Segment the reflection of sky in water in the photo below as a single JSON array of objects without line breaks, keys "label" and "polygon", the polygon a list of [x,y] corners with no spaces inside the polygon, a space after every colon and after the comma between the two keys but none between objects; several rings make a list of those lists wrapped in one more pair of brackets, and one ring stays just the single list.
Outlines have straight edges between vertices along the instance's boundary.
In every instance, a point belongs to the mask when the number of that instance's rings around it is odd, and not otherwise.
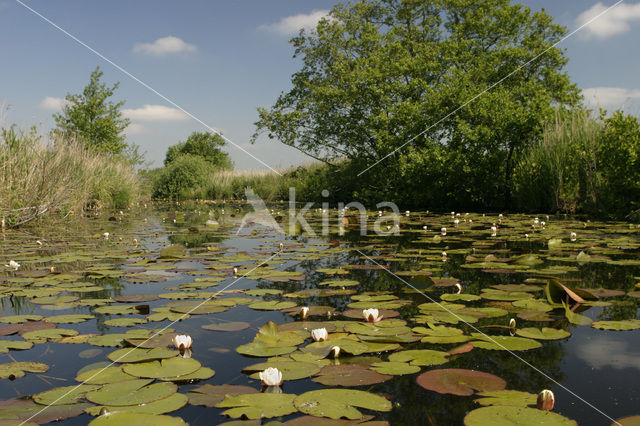
[{"label": "reflection of sky in water", "polygon": [[624,369],[629,368],[640,369],[640,357],[637,349],[633,350],[629,341],[623,340],[619,340],[609,337],[596,337],[581,345],[578,349],[576,355],[584,360],[591,367],[597,369],[604,367],[611,367],[617,369]]}]

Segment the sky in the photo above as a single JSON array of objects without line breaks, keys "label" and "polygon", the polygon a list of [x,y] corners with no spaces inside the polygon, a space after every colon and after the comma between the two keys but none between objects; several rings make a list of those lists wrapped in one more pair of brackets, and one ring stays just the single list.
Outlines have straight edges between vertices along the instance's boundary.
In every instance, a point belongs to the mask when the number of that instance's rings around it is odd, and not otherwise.
[{"label": "sky", "polygon": [[[125,100],[122,113],[132,121],[126,132],[128,141],[138,144],[152,166],[160,166],[168,147],[184,140],[194,131],[205,131],[208,126],[222,132],[232,143],[226,148],[238,169],[283,168],[311,162],[310,158],[290,147],[262,136],[253,144],[249,143],[258,117],[256,107],[269,107],[281,93],[291,87],[290,76],[301,68],[299,60],[294,58],[289,39],[302,28],[309,29],[338,2],[327,0],[252,0],[218,1],[113,0],[106,2],[79,0],[0,0],[0,88],[1,124],[27,128],[35,124],[44,135],[54,126],[53,114],[61,110],[66,93],[79,93],[88,82],[90,73],[99,65],[104,73],[103,81],[109,84],[121,82],[113,100]],[[581,89],[589,106],[612,110],[620,108],[637,116],[640,110],[640,1],[625,0],[559,44],[569,59],[566,71]],[[612,0],[525,0],[520,2],[535,10],[543,8],[571,33],[613,4]]]}]

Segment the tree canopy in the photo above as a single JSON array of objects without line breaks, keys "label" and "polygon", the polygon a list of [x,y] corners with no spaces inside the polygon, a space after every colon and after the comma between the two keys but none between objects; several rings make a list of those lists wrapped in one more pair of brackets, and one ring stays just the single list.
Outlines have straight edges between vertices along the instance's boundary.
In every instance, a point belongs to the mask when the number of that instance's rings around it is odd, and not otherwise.
[{"label": "tree canopy", "polygon": [[211,165],[219,169],[229,169],[233,168],[233,164],[228,154],[220,149],[227,144],[220,135],[207,132],[193,132],[186,140],[168,148],[164,162],[166,167],[175,160],[178,156],[188,154],[201,157]]},{"label": "tree canopy", "polygon": [[[503,205],[509,202],[512,172],[518,154],[541,135],[544,122],[558,106],[579,103],[579,91],[562,69],[567,61],[562,51],[554,46],[565,33],[565,28],[554,23],[544,11],[533,12],[527,7],[504,0],[360,0],[335,6],[311,33],[302,32],[291,40],[302,66],[292,77],[292,89],[281,94],[270,109],[260,108],[254,140],[261,132],[327,163],[346,158],[358,173],[378,161],[384,160],[360,177],[372,192],[382,191],[400,202],[404,196],[425,204],[439,197],[449,197],[452,205]],[[408,142],[398,153],[384,158]]]},{"label": "tree canopy", "polygon": [[128,118],[123,118],[120,109],[124,104],[124,100],[115,103],[107,99],[113,96],[120,83],[115,83],[111,88],[100,82],[103,72],[97,67],[91,74],[89,83],[85,86],[81,94],[66,94],[67,103],[61,114],[53,114],[58,130],[64,133],[71,134],[82,139],[89,146],[99,151],[117,154],[121,153],[127,146],[123,132],[130,122]]}]

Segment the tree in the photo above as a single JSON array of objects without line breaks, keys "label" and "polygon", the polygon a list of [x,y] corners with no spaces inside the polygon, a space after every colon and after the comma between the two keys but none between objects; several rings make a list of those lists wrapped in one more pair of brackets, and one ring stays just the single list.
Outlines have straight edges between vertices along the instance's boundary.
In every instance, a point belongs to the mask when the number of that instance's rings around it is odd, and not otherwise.
[{"label": "tree", "polygon": [[164,162],[166,167],[178,157],[187,154],[193,155],[201,157],[217,169],[229,169],[233,168],[233,164],[229,157],[229,154],[220,149],[227,144],[220,135],[207,132],[193,132],[186,140],[168,148]]},{"label": "tree", "polygon": [[[363,189],[380,196],[393,196],[399,201],[423,204],[445,200],[452,205],[501,207],[509,203],[514,162],[525,147],[539,137],[545,120],[552,115],[556,106],[572,105],[579,101],[579,92],[562,70],[567,61],[562,51],[553,46],[566,31],[543,11],[537,12],[508,0],[360,0],[334,6],[328,17],[320,21],[313,33],[302,32],[291,40],[303,67],[292,76],[293,88],[279,96],[271,109],[260,108],[253,141],[261,132],[320,160],[330,163],[346,158],[358,172],[379,161],[383,161],[361,176]],[[389,155],[410,141],[394,155]]]},{"label": "tree", "polygon": [[59,131],[79,137],[89,146],[99,151],[116,154],[121,153],[127,146],[123,132],[131,120],[122,117],[120,109],[124,104],[124,100],[116,103],[108,101],[120,84],[116,82],[111,88],[100,82],[103,72],[97,67],[90,75],[90,81],[81,94],[66,94],[67,103],[61,114],[53,114]]}]

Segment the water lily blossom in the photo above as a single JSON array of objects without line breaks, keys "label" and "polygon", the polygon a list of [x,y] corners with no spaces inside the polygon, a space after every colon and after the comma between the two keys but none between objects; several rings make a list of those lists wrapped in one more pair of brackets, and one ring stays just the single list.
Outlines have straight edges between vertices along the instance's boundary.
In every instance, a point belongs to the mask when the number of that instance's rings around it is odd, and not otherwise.
[{"label": "water lily blossom", "polygon": [[313,329],[311,332],[312,337],[315,342],[319,342],[326,341],[328,338],[328,333],[326,329],[327,328],[321,328],[317,329]]},{"label": "water lily blossom", "polygon": [[302,307],[300,311],[300,315],[302,319],[306,319],[308,317],[309,313],[309,307],[305,306],[303,307]]},{"label": "water lily blossom", "polygon": [[340,347],[338,346],[334,346],[331,348],[331,352],[332,356],[334,359],[339,357],[340,351]]},{"label": "water lily blossom", "polygon": [[516,320],[513,318],[511,318],[509,322],[509,328],[511,329],[515,329],[516,327]]},{"label": "water lily blossom", "polygon": [[570,235],[570,239],[573,243],[574,240],[575,242],[577,238],[577,234],[575,232],[571,232]]},{"label": "water lily blossom", "polygon": [[103,234],[103,238],[105,239],[109,239],[110,234],[108,233],[110,232],[104,232]]},{"label": "water lily blossom", "polygon": [[173,338],[172,342],[175,348],[181,350],[185,350],[190,348],[192,344],[192,338],[188,335],[177,335]]},{"label": "water lily blossom", "polygon": [[549,411],[553,409],[555,401],[554,395],[552,391],[545,389],[538,394],[537,401],[537,408],[541,410]]},{"label": "water lily blossom", "polygon": [[363,315],[364,319],[368,322],[373,322],[371,323],[379,322],[383,317],[384,316],[380,315],[378,309],[372,308],[369,309],[367,309],[363,310]]},{"label": "water lily blossom", "polygon": [[447,228],[446,227],[442,227],[441,229],[441,233],[444,237],[445,236],[447,232]]},{"label": "water lily blossom", "polygon": [[456,294],[461,294],[462,290],[462,287],[460,283],[456,283],[454,287],[458,290],[457,291]]},{"label": "water lily blossom", "polygon": [[19,270],[18,269],[21,265],[17,262],[13,260],[10,260],[8,264],[5,264],[5,267],[11,268],[15,271]]},{"label": "water lily blossom", "polygon": [[279,386],[283,383],[282,374],[277,368],[266,368],[263,372],[259,372],[259,377],[261,380],[263,385],[268,386]]}]

